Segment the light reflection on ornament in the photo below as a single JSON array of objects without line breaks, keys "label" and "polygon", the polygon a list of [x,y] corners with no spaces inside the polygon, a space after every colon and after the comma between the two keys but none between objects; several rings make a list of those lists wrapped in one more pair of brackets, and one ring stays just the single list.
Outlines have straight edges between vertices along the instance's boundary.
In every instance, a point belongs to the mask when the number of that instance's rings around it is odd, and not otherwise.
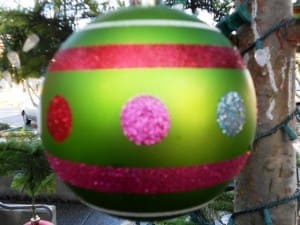
[{"label": "light reflection on ornament", "polygon": [[217,121],[222,131],[222,133],[228,136],[234,136],[238,134],[243,128],[243,126],[245,122],[245,108],[243,100],[240,95],[236,92],[229,92],[223,97],[221,99],[218,105],[217,110]]}]

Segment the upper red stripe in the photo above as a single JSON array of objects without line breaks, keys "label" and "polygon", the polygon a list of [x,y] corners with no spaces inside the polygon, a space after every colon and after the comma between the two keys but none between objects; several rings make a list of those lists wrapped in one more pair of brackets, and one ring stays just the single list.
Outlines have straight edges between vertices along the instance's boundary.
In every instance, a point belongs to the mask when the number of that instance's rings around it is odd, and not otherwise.
[{"label": "upper red stripe", "polygon": [[248,159],[249,153],[244,154],[232,159],[215,163],[207,164],[196,166],[165,168],[128,168],[90,165],[82,163],[78,163],[60,159],[48,154],[47,156],[52,168],[54,169],[59,177],[66,182],[74,186],[90,190],[108,193],[124,193],[147,194],[154,194],[171,193],[187,191],[210,187],[216,185],[221,184],[232,179],[236,175],[237,175]]},{"label": "upper red stripe", "polygon": [[99,46],[79,47],[64,49],[57,52],[48,71],[85,70],[88,69],[101,69],[124,68],[144,68],[167,67],[181,67],[204,68],[245,68],[243,61],[238,52],[234,49],[229,47],[215,46],[189,45],[170,44],[164,45],[155,44],[149,45],[117,45]]}]

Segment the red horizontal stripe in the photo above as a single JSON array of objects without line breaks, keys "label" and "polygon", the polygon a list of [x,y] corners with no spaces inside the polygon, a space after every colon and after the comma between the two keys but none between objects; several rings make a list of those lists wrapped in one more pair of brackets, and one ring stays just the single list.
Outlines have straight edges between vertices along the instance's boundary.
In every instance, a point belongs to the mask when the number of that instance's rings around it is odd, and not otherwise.
[{"label": "red horizontal stripe", "polygon": [[49,68],[49,71],[83,70],[90,69],[101,69],[124,68],[142,68],[165,67],[185,67],[208,68],[245,68],[242,59],[239,54],[235,49],[227,47],[217,46],[187,45],[172,44],[166,45],[156,45],[116,45],[100,46],[80,47],[64,49],[58,51],[54,58],[52,63]]},{"label": "red horizontal stripe", "polygon": [[163,168],[128,168],[90,165],[82,163],[78,163],[60,159],[48,154],[47,157],[52,167],[60,178],[71,185],[90,190],[107,193],[124,193],[147,194],[156,194],[180,192],[189,191],[209,187],[223,183],[230,180],[236,175],[237,175],[246,162],[249,155],[249,152],[233,159],[204,165],[185,167]]},{"label": "red horizontal stripe", "polygon": [[295,14],[299,14],[300,12],[300,5],[296,8],[295,6],[294,11]]}]

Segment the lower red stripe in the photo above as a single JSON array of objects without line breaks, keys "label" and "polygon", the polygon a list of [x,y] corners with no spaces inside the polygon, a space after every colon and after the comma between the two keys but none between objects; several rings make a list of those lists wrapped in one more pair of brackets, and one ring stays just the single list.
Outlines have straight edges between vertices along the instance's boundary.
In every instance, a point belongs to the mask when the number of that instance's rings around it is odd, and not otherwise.
[{"label": "lower red stripe", "polygon": [[60,178],[70,184],[82,188],[95,191],[109,193],[156,194],[180,192],[189,191],[209,187],[223,183],[230,180],[236,175],[237,175],[248,159],[249,153],[245,153],[245,154],[229,160],[197,166],[166,168],[128,168],[90,165],[82,163],[78,163],[60,159],[48,154],[47,155],[49,161],[52,167]]},{"label": "lower red stripe", "polygon": [[92,69],[126,68],[141,68],[166,67],[219,68],[245,68],[243,61],[238,52],[232,48],[228,47],[216,46],[186,45],[163,45],[115,45],[101,46],[79,47],[64,49],[60,50],[55,56],[52,63],[49,68],[49,71],[79,70]]}]

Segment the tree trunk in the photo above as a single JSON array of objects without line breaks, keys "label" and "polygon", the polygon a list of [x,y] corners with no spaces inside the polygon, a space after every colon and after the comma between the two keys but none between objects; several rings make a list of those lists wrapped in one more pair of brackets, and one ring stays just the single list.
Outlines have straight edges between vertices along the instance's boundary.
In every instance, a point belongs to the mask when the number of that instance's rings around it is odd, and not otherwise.
[{"label": "tree trunk", "polygon": [[[235,184],[235,211],[240,211],[249,208],[257,207],[289,196],[295,193],[296,189],[296,153],[294,148],[286,133],[280,129],[275,133],[267,137],[260,139],[254,143],[251,155],[247,164],[241,173],[237,178]],[[261,60],[259,65],[254,58],[255,48],[245,53],[244,59],[254,80],[257,98],[257,111],[258,115],[257,128],[257,135],[264,133],[284,121],[295,109],[295,52],[296,46],[289,42],[283,32],[276,30],[262,42],[263,46],[264,59],[268,59],[267,61]],[[271,28],[288,19],[291,18],[292,9],[292,5],[291,1],[285,0],[251,0],[249,3],[249,11],[252,15],[253,20],[251,24],[244,26],[237,32],[238,42],[238,48],[242,50],[246,48]],[[270,209],[271,218],[274,225],[292,225],[297,224],[296,216],[296,201],[290,201],[288,204],[284,204]],[[250,213],[236,217],[234,221],[236,225],[256,225],[265,224],[262,211],[255,213]],[[295,122],[290,120],[289,124],[293,127]],[[236,0],[237,5],[245,0]]]}]

